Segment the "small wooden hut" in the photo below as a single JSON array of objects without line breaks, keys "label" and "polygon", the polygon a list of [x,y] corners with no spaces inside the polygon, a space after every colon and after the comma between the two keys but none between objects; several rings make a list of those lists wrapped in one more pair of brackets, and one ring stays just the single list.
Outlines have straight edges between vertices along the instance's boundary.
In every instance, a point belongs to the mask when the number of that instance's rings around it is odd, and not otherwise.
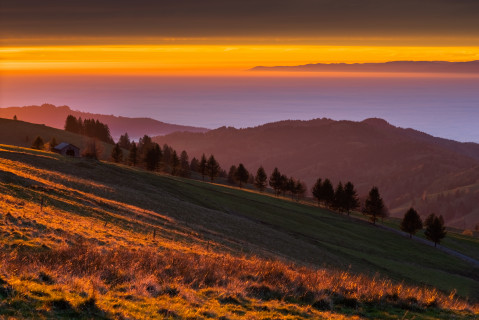
[{"label": "small wooden hut", "polygon": [[80,157],[80,148],[76,147],[76,146],[69,143],[63,142],[53,148],[52,151],[61,154],[65,156],[76,157]]}]

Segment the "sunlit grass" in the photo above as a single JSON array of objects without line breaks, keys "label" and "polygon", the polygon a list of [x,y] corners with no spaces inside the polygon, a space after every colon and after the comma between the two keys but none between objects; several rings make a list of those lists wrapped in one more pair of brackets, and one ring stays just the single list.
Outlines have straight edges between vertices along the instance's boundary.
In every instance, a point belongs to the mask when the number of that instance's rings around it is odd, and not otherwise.
[{"label": "sunlit grass", "polygon": [[[215,185],[172,178],[168,180],[155,174],[121,166],[66,159],[58,155],[1,145],[0,150],[0,296],[0,316],[19,318],[136,318],[147,319],[170,318],[197,319],[210,318],[235,319],[259,319],[274,318],[291,319],[402,318],[475,318],[479,308],[454,292],[444,292],[432,287],[390,280],[382,275],[373,276],[338,268],[325,268],[313,263],[306,264],[273,250],[274,246],[265,247],[234,235],[222,235],[216,227],[229,228],[228,223],[236,223],[244,236],[256,232],[267,232],[262,237],[274,237],[270,228],[251,230],[253,225],[246,220],[229,215],[225,221],[214,208],[230,210],[220,192],[206,201],[206,194],[188,193],[199,185],[213,193],[222,190],[239,199],[234,210],[247,210],[239,203],[262,199],[264,195]],[[294,202],[269,197],[264,201],[280,210],[316,210],[310,206],[302,207]],[[96,178],[97,172],[115,172],[115,176]],[[142,185],[135,183],[136,193],[125,187],[140,178]],[[257,202],[258,210],[265,204]]]}]

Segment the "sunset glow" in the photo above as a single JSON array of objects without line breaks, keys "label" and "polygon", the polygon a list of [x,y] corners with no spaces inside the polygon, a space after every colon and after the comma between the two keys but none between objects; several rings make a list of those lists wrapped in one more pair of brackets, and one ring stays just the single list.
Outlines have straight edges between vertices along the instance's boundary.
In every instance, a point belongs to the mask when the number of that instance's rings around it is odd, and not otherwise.
[{"label": "sunset glow", "polygon": [[228,74],[246,70],[256,66],[295,65],[314,63],[349,63],[382,62],[399,60],[422,61],[464,61],[479,60],[479,46],[458,47],[378,46],[334,46],[312,45],[294,45],[280,44],[276,45],[190,44],[130,45],[88,45],[3,47],[0,51],[2,60],[1,68],[5,71],[12,73],[82,73],[105,74],[117,73],[134,74],[206,74],[213,73]]}]

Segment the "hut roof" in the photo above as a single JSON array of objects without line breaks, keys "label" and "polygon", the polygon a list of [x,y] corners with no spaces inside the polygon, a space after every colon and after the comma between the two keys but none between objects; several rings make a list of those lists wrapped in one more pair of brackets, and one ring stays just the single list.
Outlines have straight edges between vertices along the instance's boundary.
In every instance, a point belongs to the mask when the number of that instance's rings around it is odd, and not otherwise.
[{"label": "hut roof", "polygon": [[59,151],[69,146],[71,146],[78,149],[79,148],[69,143],[63,142],[59,144],[52,149],[54,149]]}]

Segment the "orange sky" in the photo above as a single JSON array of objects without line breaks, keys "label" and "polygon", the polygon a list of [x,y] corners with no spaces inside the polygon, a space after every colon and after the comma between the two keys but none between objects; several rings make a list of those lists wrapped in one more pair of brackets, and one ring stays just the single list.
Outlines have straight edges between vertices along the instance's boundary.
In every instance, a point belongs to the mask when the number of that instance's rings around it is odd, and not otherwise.
[{"label": "orange sky", "polygon": [[65,1],[61,0],[3,0],[0,9],[0,67],[4,73],[76,74],[80,73],[97,74],[225,74],[237,73],[259,65],[266,66],[284,65],[291,66],[312,63],[347,63],[380,62],[399,60],[425,60],[464,61],[479,60],[479,1],[438,0],[334,0],[251,0],[235,1],[213,0],[184,0],[180,1],[162,0],[136,0],[133,6],[132,1],[102,0]]},{"label": "orange sky", "polygon": [[367,46],[292,44],[234,44],[186,43],[182,42],[164,44],[88,45],[14,46],[0,48],[1,68],[5,73],[52,73],[75,74],[79,73],[106,74],[224,74],[241,72],[255,66],[296,65],[312,63],[330,63],[343,62],[347,63],[380,62],[400,60],[410,60],[414,61],[427,60],[460,61],[479,60],[479,46],[385,46],[375,45]]}]

